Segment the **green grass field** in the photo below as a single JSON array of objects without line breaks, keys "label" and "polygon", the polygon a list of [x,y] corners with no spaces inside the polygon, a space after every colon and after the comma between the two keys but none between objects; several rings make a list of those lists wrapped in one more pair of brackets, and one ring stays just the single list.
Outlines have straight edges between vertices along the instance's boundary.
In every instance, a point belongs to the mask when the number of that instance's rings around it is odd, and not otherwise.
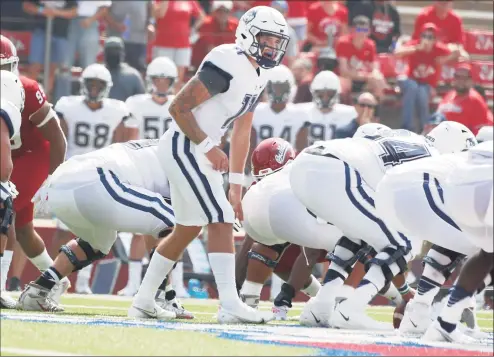
[{"label": "green grass field", "polygon": [[[427,346],[416,339],[404,338],[395,333],[381,334],[370,332],[303,328],[298,325],[297,317],[300,313],[303,305],[296,304],[290,313],[291,321],[275,322],[260,326],[233,325],[227,326],[216,324],[217,300],[184,300],[183,304],[197,316],[194,320],[180,320],[168,322],[133,320],[125,318],[131,299],[111,296],[91,296],[69,295],[62,300],[66,310],[63,314],[34,313],[6,310],[1,311],[1,356],[34,355],[226,355],[230,356],[261,355],[287,356],[291,355],[376,355],[397,354],[430,355],[492,355],[492,339],[476,346],[457,346],[449,345]],[[367,312],[375,319],[391,322],[392,309],[387,307],[370,307]],[[493,316],[492,312],[478,312],[479,324],[488,331],[493,331]],[[262,303],[261,308],[269,310],[271,303]]]}]

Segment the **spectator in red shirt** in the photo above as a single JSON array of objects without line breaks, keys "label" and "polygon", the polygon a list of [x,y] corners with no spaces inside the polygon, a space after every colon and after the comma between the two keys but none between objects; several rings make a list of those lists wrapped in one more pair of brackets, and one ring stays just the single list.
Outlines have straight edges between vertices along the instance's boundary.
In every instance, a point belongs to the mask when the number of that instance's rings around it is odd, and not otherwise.
[{"label": "spectator in red shirt", "polygon": [[339,63],[339,71],[342,91],[342,95],[347,95],[351,92],[362,92],[365,86],[379,101],[383,93],[387,85],[386,80],[378,68],[376,60],[376,47],[374,42],[369,38],[370,30],[370,19],[364,16],[358,16],[353,19],[351,34],[340,37],[336,45],[336,52]]},{"label": "spectator in red shirt", "polygon": [[412,39],[419,40],[421,35],[421,30],[424,24],[429,23],[435,24],[438,29],[437,39],[449,45],[451,51],[452,50],[460,49],[462,57],[468,57],[468,54],[463,50],[464,36],[464,32],[462,19],[452,10],[453,1],[449,0],[444,1],[435,1],[433,5],[424,8],[416,19]]},{"label": "spectator in red shirt", "polygon": [[317,51],[325,47],[333,47],[336,39],[340,36],[348,33],[348,12],[345,6],[338,1],[317,1],[309,6],[307,14],[308,22],[307,45],[305,49],[308,50]]},{"label": "spectator in red shirt", "polygon": [[434,88],[436,87],[442,65],[447,62],[455,60],[461,55],[458,50],[451,52],[445,44],[436,39],[438,28],[433,23],[425,23],[422,28],[420,40],[412,40],[395,51],[395,57],[408,57],[408,69],[407,78],[399,82],[402,93],[402,128],[413,131],[413,120],[416,109],[420,122],[419,133],[423,128],[430,116],[429,108],[430,98]]},{"label": "spectator in red shirt", "polygon": [[174,61],[178,69],[178,78],[177,89],[181,88],[186,68],[190,66],[191,58],[191,49],[189,37],[191,36],[191,30],[190,25],[192,17],[196,19],[192,31],[196,32],[203,22],[205,17],[205,13],[200,6],[197,1],[159,0],[155,0],[153,7],[153,15],[156,20],[156,35],[155,46],[153,49],[153,59],[160,56],[165,56]]},{"label": "spectator in red shirt", "polygon": [[310,2],[306,1],[289,1],[289,6],[288,13],[286,17],[288,25],[291,26],[296,34],[296,38],[294,38],[294,41],[297,41],[298,46],[301,47],[302,42],[306,40],[307,34],[307,23],[308,25],[307,13]]},{"label": "spectator in red shirt", "polygon": [[230,14],[233,7],[233,1],[213,1],[211,5],[211,14],[206,17],[202,25],[198,30],[199,34],[199,39],[192,47],[192,59],[191,63],[193,67],[198,68],[206,54],[216,47],[222,44],[235,42],[235,34],[238,23],[238,19]]},{"label": "spectator in red shirt", "polygon": [[472,73],[471,66],[467,63],[460,63],[456,69],[452,84],[453,88],[442,100],[438,107],[437,111],[445,116],[446,120],[459,122],[466,126],[476,135],[482,126],[493,126],[493,115],[482,96],[473,88]]}]

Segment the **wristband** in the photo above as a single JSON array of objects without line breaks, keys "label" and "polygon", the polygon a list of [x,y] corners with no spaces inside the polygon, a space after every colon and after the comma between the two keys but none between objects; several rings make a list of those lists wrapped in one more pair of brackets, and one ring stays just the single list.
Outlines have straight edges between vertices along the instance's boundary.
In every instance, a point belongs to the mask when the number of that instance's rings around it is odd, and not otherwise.
[{"label": "wristband", "polygon": [[244,174],[240,173],[229,173],[229,183],[233,184],[242,185],[244,184]]},{"label": "wristband", "polygon": [[38,14],[42,14],[44,10],[44,6],[42,5],[41,4],[38,8]]},{"label": "wristband", "polygon": [[211,138],[207,137],[199,144],[197,144],[197,148],[203,153],[206,153],[210,151],[215,146]]}]

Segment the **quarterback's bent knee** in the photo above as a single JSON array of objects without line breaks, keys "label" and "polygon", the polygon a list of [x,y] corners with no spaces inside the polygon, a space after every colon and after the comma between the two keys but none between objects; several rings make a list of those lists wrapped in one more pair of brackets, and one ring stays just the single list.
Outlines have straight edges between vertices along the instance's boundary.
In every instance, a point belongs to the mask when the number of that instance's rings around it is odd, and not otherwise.
[{"label": "quarterback's bent knee", "polygon": [[62,245],[59,251],[65,254],[71,263],[74,267],[73,271],[78,271],[91,264],[93,262],[106,256],[101,252],[97,252],[92,248],[90,244],[80,238],[76,238],[76,242],[78,245],[84,252],[86,256],[86,260],[79,260],[74,252],[70,246],[66,245]]}]

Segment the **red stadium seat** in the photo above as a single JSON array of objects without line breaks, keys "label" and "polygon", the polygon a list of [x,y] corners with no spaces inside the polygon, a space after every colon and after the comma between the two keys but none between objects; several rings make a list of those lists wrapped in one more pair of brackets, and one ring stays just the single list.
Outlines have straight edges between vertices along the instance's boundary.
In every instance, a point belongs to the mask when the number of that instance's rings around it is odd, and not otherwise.
[{"label": "red stadium seat", "polygon": [[19,57],[21,62],[27,62],[28,59],[32,34],[30,31],[12,31],[2,30],[2,34],[8,38],[12,41],[17,50],[18,57]]},{"label": "red stadium seat", "polygon": [[465,49],[469,54],[474,55],[488,56],[492,56],[494,48],[493,46],[494,36],[492,32],[480,30],[474,30],[470,31],[465,31]]}]

